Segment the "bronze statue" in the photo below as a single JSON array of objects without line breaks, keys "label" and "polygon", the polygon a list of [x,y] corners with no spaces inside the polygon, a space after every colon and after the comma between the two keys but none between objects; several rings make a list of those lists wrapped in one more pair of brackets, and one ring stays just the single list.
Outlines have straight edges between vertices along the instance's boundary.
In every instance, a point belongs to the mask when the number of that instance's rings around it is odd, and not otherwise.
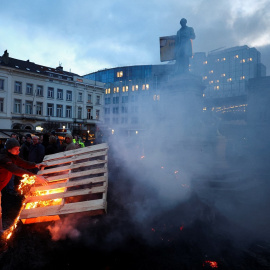
[{"label": "bronze statue", "polygon": [[175,47],[176,65],[176,72],[177,74],[181,73],[185,73],[188,72],[189,68],[189,59],[192,55],[192,40],[195,39],[195,35],[193,27],[189,27],[185,24],[187,24],[187,20],[183,17],[180,21],[181,28],[177,31]]}]

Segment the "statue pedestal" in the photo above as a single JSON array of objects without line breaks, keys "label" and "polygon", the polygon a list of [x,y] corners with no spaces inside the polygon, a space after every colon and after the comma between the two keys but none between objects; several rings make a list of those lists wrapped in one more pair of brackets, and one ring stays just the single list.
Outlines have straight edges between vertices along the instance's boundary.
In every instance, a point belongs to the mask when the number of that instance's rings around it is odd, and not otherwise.
[{"label": "statue pedestal", "polygon": [[178,76],[172,77],[163,87],[160,95],[160,99],[162,115],[162,126],[166,127],[166,128],[175,139],[179,140],[189,138],[195,136],[196,138],[201,131],[200,125],[202,124],[203,102],[203,91],[204,87],[201,81],[201,77],[199,77],[188,73],[186,74],[182,74]]}]

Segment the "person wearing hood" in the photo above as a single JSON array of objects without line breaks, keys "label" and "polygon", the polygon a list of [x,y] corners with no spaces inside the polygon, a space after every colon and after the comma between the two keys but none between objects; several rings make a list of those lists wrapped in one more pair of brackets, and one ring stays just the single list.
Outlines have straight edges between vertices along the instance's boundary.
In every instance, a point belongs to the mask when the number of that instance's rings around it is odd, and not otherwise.
[{"label": "person wearing hood", "polygon": [[12,138],[6,141],[5,149],[2,149],[0,153],[0,234],[3,229],[2,226],[2,222],[1,199],[1,192],[3,188],[7,185],[12,175],[15,175],[21,177],[25,174],[27,174],[30,176],[36,176],[36,183],[43,185],[48,185],[47,180],[43,177],[31,172],[27,169],[40,168],[43,164],[37,164],[33,162],[26,161],[19,157],[20,147],[18,140]]},{"label": "person wearing hood", "polygon": [[76,146],[73,141],[73,136],[70,134],[66,134],[65,141],[67,145],[65,151],[76,149]]}]

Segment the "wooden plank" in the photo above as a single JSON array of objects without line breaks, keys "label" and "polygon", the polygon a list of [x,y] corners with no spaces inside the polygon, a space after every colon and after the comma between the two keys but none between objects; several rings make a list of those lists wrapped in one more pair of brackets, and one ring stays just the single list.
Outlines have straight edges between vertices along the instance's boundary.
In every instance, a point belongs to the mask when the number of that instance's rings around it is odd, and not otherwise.
[{"label": "wooden plank", "polygon": [[108,145],[105,143],[101,144],[99,144],[82,148],[66,151],[50,155],[45,156],[43,160],[44,161],[61,158],[65,157],[69,157],[74,155],[81,154],[88,152],[90,152],[99,151],[104,149],[108,149]]},{"label": "wooden plank", "polygon": [[59,215],[54,215],[56,216],[45,216],[33,218],[27,219],[22,219],[23,224],[30,224],[34,223],[49,222],[59,220],[60,220],[60,219]]},{"label": "wooden plank", "polygon": [[71,197],[75,196],[92,194],[97,193],[102,193],[107,191],[107,186],[99,186],[101,187],[97,187],[82,189],[80,189],[72,191],[63,192],[45,195],[39,196],[26,197],[25,203],[40,201],[44,201],[49,200]]},{"label": "wooden plank", "polygon": [[[84,159],[88,159],[96,157],[104,156],[107,155],[107,150],[106,150],[102,152],[90,152],[84,155],[80,156],[78,156],[74,155],[67,158],[63,158],[58,160],[53,160],[44,162],[42,162],[46,164],[46,167],[54,166],[77,161]],[[41,170],[40,172],[42,172]]]},{"label": "wooden plank", "polygon": [[91,161],[79,163],[69,165],[58,167],[53,168],[44,170],[39,173],[39,175],[43,175],[52,173],[56,173],[60,172],[74,169],[82,167],[97,165],[101,165],[107,162],[106,160],[93,160],[95,161]]},{"label": "wooden plank", "polygon": [[93,183],[105,182],[107,181],[107,177],[105,176],[100,176],[98,177],[91,178],[80,180],[70,181],[63,183],[50,184],[47,186],[32,187],[30,190],[30,192],[34,192],[38,190],[42,191],[43,190],[47,190],[51,189],[62,188],[67,187],[65,188],[77,186],[90,184]]},{"label": "wooden plank", "polygon": [[48,182],[57,181],[69,178],[69,180],[73,178],[91,175],[98,174],[106,173],[106,169],[102,168],[100,169],[95,169],[84,171],[74,173],[70,172],[67,174],[61,174],[56,176],[48,177],[47,176],[47,180]]},{"label": "wooden plank", "polygon": [[60,215],[73,213],[84,212],[103,209],[106,211],[106,203],[107,202],[102,199],[97,200],[80,202],[54,206],[43,207],[31,209],[23,209],[20,216],[21,219],[25,219],[34,218],[42,216]]}]

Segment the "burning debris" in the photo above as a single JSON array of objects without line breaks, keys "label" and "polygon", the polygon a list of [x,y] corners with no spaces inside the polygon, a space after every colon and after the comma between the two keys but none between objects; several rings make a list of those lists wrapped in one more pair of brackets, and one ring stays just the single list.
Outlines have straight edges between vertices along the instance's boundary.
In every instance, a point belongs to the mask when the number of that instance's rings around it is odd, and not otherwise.
[{"label": "burning debris", "polygon": [[61,215],[76,213],[86,213],[90,215],[99,215],[106,212],[107,184],[107,150],[108,148],[106,144],[101,144],[96,146],[92,146],[53,155],[45,156],[44,160],[47,165],[45,169],[39,172],[48,180],[49,186],[38,186],[34,187],[35,181],[35,176],[24,175],[17,190],[24,196],[21,208],[17,217],[12,225],[4,233],[4,239],[9,240],[17,226],[19,221],[26,224],[59,220]]}]

